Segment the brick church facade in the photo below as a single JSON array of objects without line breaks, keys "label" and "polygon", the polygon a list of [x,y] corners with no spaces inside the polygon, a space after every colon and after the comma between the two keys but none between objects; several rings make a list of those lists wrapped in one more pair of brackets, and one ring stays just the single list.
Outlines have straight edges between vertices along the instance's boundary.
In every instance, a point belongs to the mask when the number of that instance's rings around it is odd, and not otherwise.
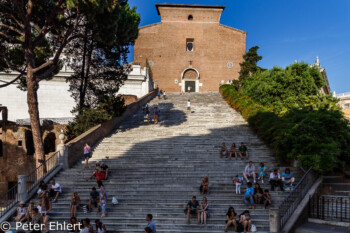
[{"label": "brick church facade", "polygon": [[170,92],[190,91],[193,92],[217,91],[220,85],[238,78],[240,68],[239,64],[243,61],[242,57],[246,51],[246,32],[220,24],[220,18],[225,8],[224,6],[202,5],[164,4],[156,4],[157,11],[161,18],[161,22],[155,24],[144,26],[139,29],[139,36],[135,43],[134,50],[134,62],[145,66],[147,59],[152,71],[154,84],[161,89]]}]

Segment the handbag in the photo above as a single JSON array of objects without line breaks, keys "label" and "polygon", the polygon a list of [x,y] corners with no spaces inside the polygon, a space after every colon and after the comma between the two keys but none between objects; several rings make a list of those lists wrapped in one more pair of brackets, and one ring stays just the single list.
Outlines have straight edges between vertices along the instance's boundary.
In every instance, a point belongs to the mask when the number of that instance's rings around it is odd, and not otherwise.
[{"label": "handbag", "polygon": [[251,230],[252,232],[256,232],[257,230],[256,226],[253,224],[252,223]]}]

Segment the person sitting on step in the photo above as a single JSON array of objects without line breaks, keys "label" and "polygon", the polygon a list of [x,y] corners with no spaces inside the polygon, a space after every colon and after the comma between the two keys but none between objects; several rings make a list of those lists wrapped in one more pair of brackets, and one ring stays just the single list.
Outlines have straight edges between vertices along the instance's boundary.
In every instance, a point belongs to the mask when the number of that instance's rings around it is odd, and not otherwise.
[{"label": "person sitting on step", "polygon": [[200,187],[201,194],[203,194],[208,193],[209,195],[209,186],[208,188],[209,184],[209,181],[208,176],[205,176],[201,183],[201,189]]},{"label": "person sitting on step", "polygon": [[[31,221],[32,225],[33,226],[37,225],[38,226],[42,224],[43,224],[43,218],[41,214],[39,212],[38,208],[33,208],[33,213],[31,217]],[[30,232],[33,233],[39,233],[43,232],[40,230],[36,230],[34,229]]]},{"label": "person sitting on step", "polygon": [[246,146],[245,146],[243,142],[241,142],[241,145],[239,147],[239,154],[242,160],[244,155],[245,156],[246,156],[247,161],[249,159],[248,150]]},{"label": "person sitting on step", "polygon": [[203,197],[202,202],[200,206],[199,214],[200,216],[200,224],[202,224],[206,225],[206,221],[208,216],[209,216],[209,208],[208,204],[207,199],[206,197]]},{"label": "person sitting on step", "polygon": [[223,142],[220,148],[219,154],[220,152],[220,158],[225,157],[229,156],[228,155],[228,151],[226,146],[224,142]]},{"label": "person sitting on step", "polygon": [[48,187],[44,180],[42,180],[41,182],[40,180],[39,188],[37,192],[37,196],[38,194],[37,198],[41,199],[46,193],[48,191]]},{"label": "person sitting on step", "polygon": [[20,202],[19,207],[17,209],[17,216],[15,217],[15,221],[17,222],[21,222],[25,220],[27,209],[25,206],[25,202]]},{"label": "person sitting on step", "polygon": [[101,221],[97,219],[98,220],[95,220],[96,231],[94,232],[99,233],[106,233],[107,231],[105,226]]},{"label": "person sitting on step", "polygon": [[106,175],[105,171],[102,170],[100,166],[98,166],[98,168],[97,166],[95,170],[94,168],[94,171],[90,177],[89,176],[89,180],[90,178],[91,180],[94,175],[96,179],[96,181],[100,181],[105,180]]},{"label": "person sitting on step", "polygon": [[151,214],[147,214],[146,219],[147,223],[148,221],[147,227],[151,228],[152,232],[155,233],[156,233],[156,226],[152,219],[153,219],[153,215]]},{"label": "person sitting on step", "polygon": [[229,159],[230,161],[234,154],[235,159],[237,160],[237,154],[235,142],[234,144],[233,142],[230,148]]},{"label": "person sitting on step", "polygon": [[95,187],[93,187],[91,192],[90,193],[89,203],[88,208],[90,212],[92,210],[91,207],[92,204],[99,209],[99,200],[100,196],[99,198],[100,194],[97,191]]},{"label": "person sitting on step", "polygon": [[152,229],[150,227],[146,227],[145,229],[144,227],[144,232],[147,233],[153,233]]},{"label": "person sitting on step", "polygon": [[252,184],[253,183],[249,182],[248,181],[247,186],[244,198],[244,203],[247,205],[249,209],[253,209],[255,208],[254,203],[254,187],[253,189]]},{"label": "person sitting on step", "polygon": [[255,167],[252,161],[249,161],[248,166],[247,164],[243,173],[243,177],[245,178],[248,183],[249,181],[248,177],[253,177],[254,181],[255,184],[256,182],[256,172]]},{"label": "person sitting on step", "polygon": [[267,189],[264,190],[263,200],[264,206],[266,210],[267,206],[272,205],[271,196],[269,193],[269,190]]},{"label": "person sitting on step", "polygon": [[269,182],[271,186],[271,190],[274,191],[275,187],[278,187],[279,186],[281,191],[284,191],[283,185],[280,174],[278,171],[278,169],[274,169],[274,171],[270,173]]},{"label": "person sitting on step", "polygon": [[233,207],[229,207],[229,208],[226,214],[226,225],[224,229],[225,232],[229,231],[228,230],[228,226],[229,228],[232,224],[234,226],[236,233],[237,231],[237,219],[236,221],[237,215]]},{"label": "person sitting on step", "polygon": [[34,201],[31,200],[28,207],[26,211],[25,218],[22,220],[25,221],[30,222],[33,214],[33,209],[35,208]]},{"label": "person sitting on step", "polygon": [[290,188],[293,188],[294,187],[294,183],[295,179],[293,176],[293,174],[290,170],[289,168],[286,168],[284,173],[282,173],[282,181],[284,185],[284,188],[286,188],[288,184]]},{"label": "person sitting on step", "polygon": [[107,180],[109,172],[109,169],[107,165],[103,162],[101,164],[101,170],[105,172],[105,180]]},{"label": "person sitting on step", "polygon": [[78,233],[79,231],[79,224],[76,218],[75,217],[71,217],[69,221],[69,225],[70,223],[72,227],[71,228],[69,232],[71,232]]},{"label": "person sitting on step", "polygon": [[187,218],[187,222],[189,225],[190,221],[190,215],[193,214],[191,215],[197,214],[198,223],[200,222],[199,207],[200,207],[199,203],[196,199],[196,196],[193,196],[191,200],[188,201],[187,205],[185,210]]},{"label": "person sitting on step", "polygon": [[244,233],[248,232],[252,232],[251,231],[252,222],[251,217],[248,210],[245,210],[240,216],[240,220],[239,222],[243,225],[244,229]]},{"label": "person sitting on step", "polygon": [[259,171],[259,175],[258,180],[261,180],[262,184],[264,184],[264,179],[266,175],[266,168],[264,164],[265,163],[260,162],[258,169]]},{"label": "person sitting on step", "polygon": [[258,204],[262,204],[263,202],[263,193],[264,195],[262,188],[261,190],[260,184],[256,183],[254,189],[255,203]]},{"label": "person sitting on step", "polygon": [[59,183],[55,182],[55,180],[53,179],[51,179],[51,188],[49,192],[49,196],[54,199],[52,201],[54,204],[61,193],[62,195],[62,189]]}]

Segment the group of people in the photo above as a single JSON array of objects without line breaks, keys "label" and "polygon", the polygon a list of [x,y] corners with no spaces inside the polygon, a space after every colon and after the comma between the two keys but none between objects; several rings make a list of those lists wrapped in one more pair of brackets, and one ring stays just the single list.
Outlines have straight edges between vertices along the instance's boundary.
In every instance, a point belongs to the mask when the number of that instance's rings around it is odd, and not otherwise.
[{"label": "group of people", "polygon": [[[49,232],[49,227],[48,223],[50,218],[50,216],[52,209],[52,203],[57,202],[58,197],[62,194],[62,189],[59,183],[58,183],[52,178],[50,182],[50,187],[43,181],[40,182],[38,191],[37,192],[37,198],[39,199],[37,205],[35,205],[35,201],[31,200],[28,207],[25,207],[25,203],[22,201],[17,209],[17,215],[15,218],[15,222],[24,222],[36,224],[44,224],[46,232]],[[34,233],[41,231],[33,231]]]},{"label": "group of people", "polygon": [[[279,169],[274,169],[270,174],[268,180],[271,186],[271,190],[274,191],[275,187],[279,187],[281,191],[285,191],[283,190],[288,187],[290,188],[294,188],[295,176],[294,178],[293,174],[289,168],[286,168],[282,175],[282,177],[278,170]],[[250,182],[249,178],[253,178],[253,182],[256,183],[256,179],[258,176],[258,181],[259,179],[263,185],[264,181],[264,180],[266,176],[267,170],[266,166],[262,162],[259,164],[258,171],[256,170],[255,166],[252,161],[249,161],[248,166],[247,164],[243,172],[243,177],[246,181],[248,183]],[[239,182],[235,184],[239,186],[240,188],[240,184]],[[243,180],[241,177],[241,182],[243,182]],[[240,176],[236,176],[236,178],[238,177]]]},{"label": "group of people", "polygon": [[160,88],[157,93],[158,100],[159,99],[161,99],[162,95],[164,100],[166,99],[166,92],[164,90],[160,90]]},{"label": "group of people", "polygon": [[152,108],[147,105],[143,107],[144,119],[146,119],[148,123],[151,123],[152,122],[152,118],[154,119],[153,120],[154,124],[158,124],[159,122],[159,112],[160,112],[157,106],[154,106],[153,109],[153,118],[152,116],[151,108],[152,110]]},{"label": "group of people", "polygon": [[248,161],[249,157],[248,148],[247,148],[242,141],[241,144],[238,148],[238,151],[235,144],[236,143],[232,143],[230,149],[227,148],[224,142],[223,142],[220,148],[219,155],[220,153],[220,158],[225,157],[225,158],[229,158],[230,161],[233,156],[234,156],[237,161],[238,157],[238,154],[242,161],[245,157]]},{"label": "group of people", "polygon": [[[238,216],[237,215],[233,207],[229,207],[228,211],[226,214],[226,223],[224,229],[226,233],[229,227],[234,225],[235,231],[239,231],[250,232],[253,226],[252,222],[251,217],[248,210],[246,210]],[[185,211],[187,219],[187,222],[189,225],[190,221],[190,216],[192,215],[196,215],[197,217],[198,223],[202,225],[202,224],[206,225],[207,218],[210,216],[209,205],[206,197],[203,197],[202,201],[200,204],[198,201],[196,197],[197,196],[193,196],[191,200],[188,201]]]}]

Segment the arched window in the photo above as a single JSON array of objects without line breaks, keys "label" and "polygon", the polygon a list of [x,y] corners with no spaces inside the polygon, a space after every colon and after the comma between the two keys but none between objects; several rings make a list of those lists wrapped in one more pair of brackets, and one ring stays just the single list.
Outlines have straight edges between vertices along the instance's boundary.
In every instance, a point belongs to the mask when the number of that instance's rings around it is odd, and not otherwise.
[{"label": "arched window", "polygon": [[188,18],[189,21],[193,21],[193,16],[191,15],[189,15]]}]

